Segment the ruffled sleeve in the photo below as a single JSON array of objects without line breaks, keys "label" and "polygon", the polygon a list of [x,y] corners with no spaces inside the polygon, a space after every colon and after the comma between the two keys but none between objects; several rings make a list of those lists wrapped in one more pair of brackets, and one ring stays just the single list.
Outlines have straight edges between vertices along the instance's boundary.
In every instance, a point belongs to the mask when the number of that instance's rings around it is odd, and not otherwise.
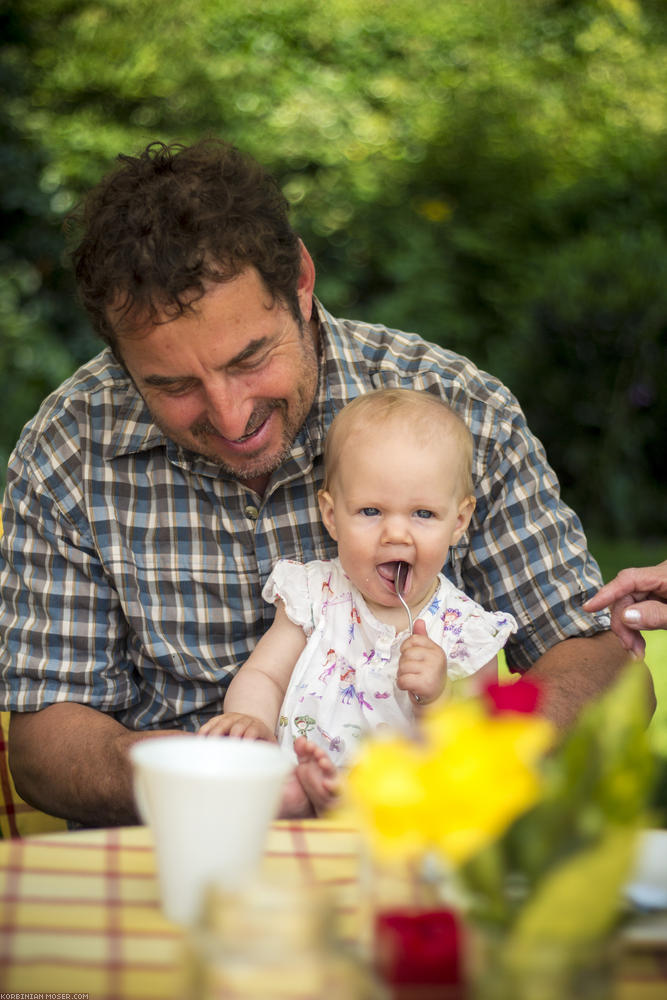
[{"label": "ruffled sleeve", "polygon": [[428,628],[429,635],[442,646],[448,658],[448,674],[453,680],[473,674],[491,660],[505,645],[510,635],[518,630],[517,622],[511,614],[486,610],[452,586],[451,592],[446,594],[433,623],[435,629]]},{"label": "ruffled sleeve", "polygon": [[312,632],[314,627],[313,604],[310,593],[308,569],[305,564],[290,560],[280,560],[275,565],[262,591],[262,597],[268,603],[275,604],[278,598],[283,601],[287,615],[293,623],[303,628],[307,636]]}]

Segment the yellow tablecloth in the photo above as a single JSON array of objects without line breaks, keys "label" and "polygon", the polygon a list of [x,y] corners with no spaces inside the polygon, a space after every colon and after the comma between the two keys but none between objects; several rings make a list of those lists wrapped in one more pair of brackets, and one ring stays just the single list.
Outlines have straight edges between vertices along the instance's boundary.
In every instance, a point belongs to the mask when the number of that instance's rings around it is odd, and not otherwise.
[{"label": "yellow tablecloth", "polygon": [[[0,993],[81,994],[91,1000],[178,1000],[182,997],[184,940],[183,932],[161,915],[151,835],[144,826],[43,835],[0,842]],[[331,888],[341,913],[343,933],[353,939],[358,932],[359,890],[358,836],[352,830],[322,820],[274,823],[270,833],[265,860],[267,872],[306,877]],[[667,942],[646,950],[638,939],[619,983],[618,996],[622,1000],[663,1000],[667,995],[667,949]]]},{"label": "yellow tablecloth", "polygon": [[[180,1000],[184,933],[161,915],[151,834],[145,827],[122,828],[52,834],[0,841],[0,993],[81,993],[93,1000]],[[354,935],[358,866],[356,833],[318,820],[302,823],[276,822],[270,832],[265,861],[266,870],[307,877],[335,888],[344,932]]]}]

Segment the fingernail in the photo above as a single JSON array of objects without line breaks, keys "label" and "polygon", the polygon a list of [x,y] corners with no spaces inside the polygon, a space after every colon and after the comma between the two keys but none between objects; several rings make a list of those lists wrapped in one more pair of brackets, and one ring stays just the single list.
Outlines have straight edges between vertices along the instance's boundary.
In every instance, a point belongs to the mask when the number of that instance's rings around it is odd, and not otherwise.
[{"label": "fingernail", "polygon": [[640,621],[641,617],[640,612],[636,610],[631,608],[624,611],[623,613],[623,617],[625,621],[635,623]]}]

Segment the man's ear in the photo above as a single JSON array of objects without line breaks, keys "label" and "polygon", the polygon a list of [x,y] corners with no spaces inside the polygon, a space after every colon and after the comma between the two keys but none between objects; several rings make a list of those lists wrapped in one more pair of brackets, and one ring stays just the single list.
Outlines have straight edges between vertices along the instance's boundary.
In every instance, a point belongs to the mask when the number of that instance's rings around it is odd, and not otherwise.
[{"label": "man's ear", "polygon": [[330,492],[321,489],[318,493],[318,499],[322,520],[328,532],[333,540],[337,541],[334,513],[334,502]]},{"label": "man's ear", "polygon": [[456,543],[460,539],[467,529],[476,505],[476,501],[474,495],[469,495],[462,500],[459,505],[456,525],[452,537],[452,544]]},{"label": "man's ear", "polygon": [[301,240],[299,240],[301,251],[301,262],[297,288],[297,295],[302,316],[305,323],[310,322],[312,311],[312,303],[315,281],[315,268],[314,263],[307,249]]}]

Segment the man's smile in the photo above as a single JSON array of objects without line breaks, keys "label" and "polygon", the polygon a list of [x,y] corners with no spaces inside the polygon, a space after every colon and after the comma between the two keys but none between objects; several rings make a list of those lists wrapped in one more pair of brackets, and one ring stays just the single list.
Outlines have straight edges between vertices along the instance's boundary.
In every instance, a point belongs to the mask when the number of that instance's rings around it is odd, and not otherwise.
[{"label": "man's smile", "polygon": [[268,409],[264,409],[261,413],[253,414],[248,423],[248,428],[244,434],[238,438],[234,439],[229,438],[218,432],[214,426],[207,421],[192,425],[191,432],[195,438],[216,438],[224,448],[240,454],[255,452],[263,447],[271,433],[272,418],[277,411],[281,409],[280,401],[275,401]]}]

